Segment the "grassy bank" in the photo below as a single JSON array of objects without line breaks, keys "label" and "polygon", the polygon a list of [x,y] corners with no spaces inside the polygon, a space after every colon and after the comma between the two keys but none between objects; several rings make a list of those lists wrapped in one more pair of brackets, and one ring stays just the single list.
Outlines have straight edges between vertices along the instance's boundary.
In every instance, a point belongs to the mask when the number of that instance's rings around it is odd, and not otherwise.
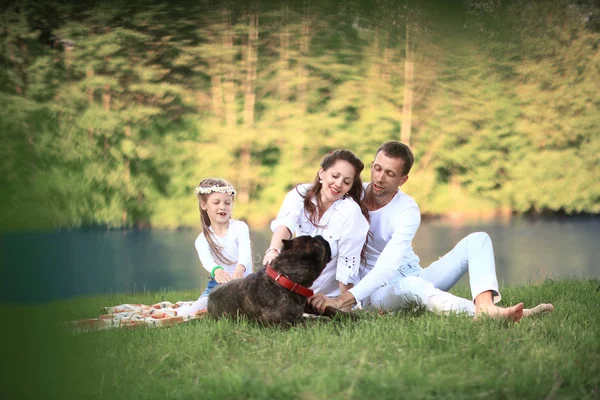
[{"label": "grassy bank", "polygon": [[[201,399],[254,398],[340,399],[455,398],[598,398],[600,394],[600,280],[563,280],[535,286],[512,287],[503,289],[503,304],[510,305],[523,300],[528,307],[543,301],[555,303],[556,312],[512,324],[491,320],[475,321],[463,316],[442,317],[426,313],[362,314],[361,321],[314,321],[286,330],[264,328],[247,323],[204,319],[168,328],[102,331],[74,334],[55,328],[59,321],[96,316],[100,307],[128,302],[152,303],[164,300],[174,301],[194,298],[198,292],[170,292],[112,295],[63,301],[47,305],[3,307],[4,361],[10,372],[3,377],[2,391],[14,398],[105,398],[116,399],[193,398]],[[467,296],[467,288],[458,288],[454,293]]]}]

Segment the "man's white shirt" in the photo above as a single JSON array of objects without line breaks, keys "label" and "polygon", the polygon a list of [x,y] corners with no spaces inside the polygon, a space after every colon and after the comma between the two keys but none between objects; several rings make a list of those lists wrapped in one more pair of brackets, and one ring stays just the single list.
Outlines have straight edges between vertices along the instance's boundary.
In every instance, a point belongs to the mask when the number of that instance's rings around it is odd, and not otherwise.
[{"label": "man's white shirt", "polygon": [[[391,201],[385,206],[377,210],[369,212],[370,220],[370,233],[367,244],[366,257],[366,264],[361,265],[360,272],[360,281],[356,286],[349,290],[358,302],[365,299],[378,289],[388,283],[390,278],[397,272],[399,267],[409,264],[418,265],[420,261],[419,257],[413,252],[412,241],[418,229],[421,219],[419,207],[413,198],[398,189]],[[364,183],[365,190],[369,183]]]}]

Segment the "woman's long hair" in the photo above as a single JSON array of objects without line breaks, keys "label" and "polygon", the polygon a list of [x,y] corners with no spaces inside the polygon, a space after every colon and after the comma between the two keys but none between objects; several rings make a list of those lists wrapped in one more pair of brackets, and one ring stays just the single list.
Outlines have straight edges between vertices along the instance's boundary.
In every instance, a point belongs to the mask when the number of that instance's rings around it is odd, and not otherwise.
[{"label": "woman's long hair", "polygon": [[[370,220],[367,208],[363,205],[362,201],[364,190],[360,175],[364,168],[364,163],[355,155],[351,151],[344,149],[338,149],[327,154],[322,160],[320,166],[325,171],[335,164],[339,160],[344,160],[351,164],[355,170],[355,175],[353,183],[349,191],[345,196],[349,196],[359,205],[361,212],[367,221],[370,222]],[[320,210],[322,206],[321,200],[319,195],[323,185],[320,181],[318,171],[311,187],[305,195],[300,192],[297,185],[296,189],[304,199],[304,210],[310,221],[314,226],[319,226],[319,222],[321,215]],[[367,235],[361,254],[361,260],[364,261],[364,255],[369,235]],[[316,198],[316,206],[312,201]]]},{"label": "woman's long hair", "polygon": [[[363,215],[369,221],[368,209],[362,203],[362,199],[364,191],[360,175],[364,168],[364,163],[350,151],[345,149],[340,149],[331,152],[322,159],[320,166],[325,171],[335,164],[339,160],[344,160],[351,164],[355,170],[355,175],[353,183],[349,191],[345,196],[350,196],[359,206]],[[319,220],[321,216],[319,212],[322,205],[319,194],[322,189],[322,184],[320,180],[318,172],[317,173],[312,186],[304,196],[299,192],[304,198],[304,210],[310,221],[315,226],[319,226]],[[312,201],[316,197],[316,206]]]},{"label": "woman's long hair", "polygon": [[[211,223],[208,213],[201,207],[203,203],[206,203],[209,196],[212,192],[207,194],[198,193],[198,190],[196,190],[201,223],[203,233],[209,245],[211,251],[219,263],[220,262],[229,265],[235,262],[224,256],[222,247],[217,243],[213,233],[210,229]],[[233,188],[228,182],[223,179],[217,178],[207,178],[200,181],[197,188],[203,188],[208,189],[214,187],[228,187]],[[232,194],[232,201],[234,198],[234,194]]]}]

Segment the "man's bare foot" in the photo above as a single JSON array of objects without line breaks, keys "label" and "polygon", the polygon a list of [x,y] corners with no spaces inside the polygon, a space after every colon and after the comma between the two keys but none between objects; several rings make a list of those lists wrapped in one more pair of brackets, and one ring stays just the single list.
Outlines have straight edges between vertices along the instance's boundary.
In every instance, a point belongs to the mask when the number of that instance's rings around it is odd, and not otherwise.
[{"label": "man's bare foot", "polygon": [[524,307],[524,303],[518,303],[517,305],[510,307],[505,308],[492,305],[481,306],[476,308],[476,312],[475,319],[481,315],[485,315],[490,317],[494,319],[505,319],[510,321],[517,322],[523,317]]},{"label": "man's bare foot", "polygon": [[524,309],[523,312],[523,316],[526,317],[530,317],[534,315],[539,314],[546,312],[550,312],[554,311],[554,308],[552,304],[542,303],[530,309]]}]

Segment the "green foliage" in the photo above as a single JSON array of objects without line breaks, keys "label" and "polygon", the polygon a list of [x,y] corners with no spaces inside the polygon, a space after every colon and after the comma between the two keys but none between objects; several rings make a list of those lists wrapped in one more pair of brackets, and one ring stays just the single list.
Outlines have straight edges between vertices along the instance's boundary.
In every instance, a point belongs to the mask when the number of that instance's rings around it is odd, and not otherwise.
[{"label": "green foliage", "polygon": [[[597,5],[588,1],[474,2],[453,3],[333,2],[177,2],[168,5],[150,0],[135,2],[101,2],[90,6],[9,2],[2,10],[0,34],[0,111],[3,144],[0,172],[6,193],[0,201],[5,228],[68,227],[87,225],[172,227],[198,225],[193,187],[204,176],[220,176],[231,181],[240,193],[234,216],[262,226],[274,216],[286,192],[300,182],[312,182],[322,156],[331,149],[345,147],[354,150],[368,165],[361,178],[369,181],[368,166],[377,147],[385,140],[397,139],[408,125],[416,163],[405,189],[418,200],[424,213],[492,214],[499,209],[526,212],[598,213],[600,208],[599,165],[600,88],[599,33],[596,27]],[[415,66],[412,87],[405,82],[408,48]],[[410,122],[402,119],[407,93],[412,94]]]}]

